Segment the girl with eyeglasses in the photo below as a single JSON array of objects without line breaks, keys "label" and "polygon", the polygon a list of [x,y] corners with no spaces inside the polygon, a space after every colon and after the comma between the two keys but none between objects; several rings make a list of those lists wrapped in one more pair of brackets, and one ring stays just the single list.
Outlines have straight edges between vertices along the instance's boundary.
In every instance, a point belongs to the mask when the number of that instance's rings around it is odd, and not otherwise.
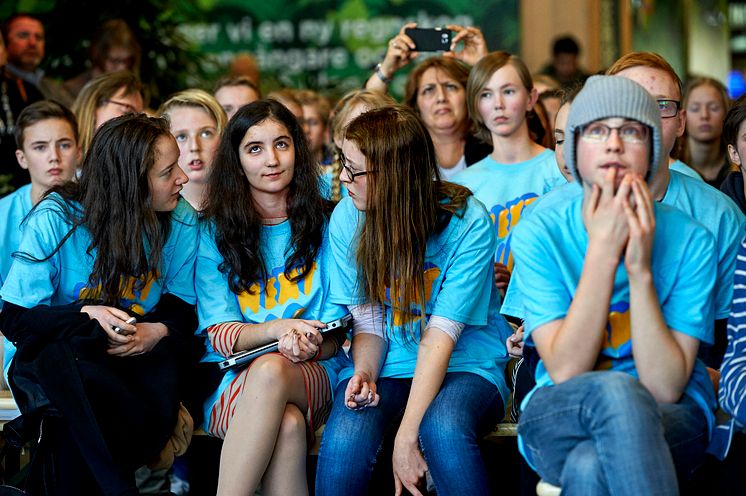
[{"label": "girl with eyeglasses", "polygon": [[220,141],[208,187],[195,278],[198,302],[199,332],[208,341],[208,351],[202,361],[215,363],[240,352],[278,341],[279,352],[262,355],[245,368],[229,368],[204,406],[206,432],[224,440],[221,456],[218,490],[220,495],[253,494],[261,482],[262,494],[307,494],[306,451],[315,429],[326,422],[337,372],[346,358],[339,348],[344,336],[320,335],[326,323],[344,316],[344,308],[329,300],[330,259],[327,226],[331,204],[321,196],[319,168],[310,151],[298,119],[282,104],[273,100],[261,100],[241,107],[229,122]]},{"label": "girl with eyeglasses", "polygon": [[498,311],[500,299],[493,281],[494,231],[487,212],[466,188],[440,180],[433,144],[426,127],[413,111],[403,106],[388,106],[368,111],[351,122],[345,131],[342,149],[344,168],[340,175],[350,194],[333,211],[330,228],[332,253],[336,262],[331,273],[331,301],[346,305],[354,316],[351,355],[353,362],[341,371],[331,414],[323,435],[316,476],[316,495],[368,493],[375,459],[390,455],[382,450],[384,435],[403,412],[403,419],[396,433],[392,459],[397,494],[404,488],[417,495],[428,473],[438,494],[489,494],[489,483],[476,441],[503,416],[507,388],[503,372],[507,359],[504,343],[511,329]]},{"label": "girl with eyeglasses", "polygon": [[102,75],[91,80],[85,85],[76,98],[71,108],[78,121],[80,138],[79,143],[84,156],[89,148],[95,132],[105,122],[115,117],[126,114],[142,112],[144,107],[142,92],[142,86],[139,78],[129,71],[120,71]]}]

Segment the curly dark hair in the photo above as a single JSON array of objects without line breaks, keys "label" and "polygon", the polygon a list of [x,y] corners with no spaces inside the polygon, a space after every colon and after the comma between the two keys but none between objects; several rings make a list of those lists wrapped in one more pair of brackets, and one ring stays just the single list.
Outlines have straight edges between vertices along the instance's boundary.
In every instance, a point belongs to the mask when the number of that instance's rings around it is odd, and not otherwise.
[{"label": "curly dark hair", "polygon": [[[324,227],[333,204],[323,198],[320,189],[320,171],[310,152],[302,128],[293,114],[281,103],[269,99],[254,102],[241,108],[230,121],[222,136],[215,156],[208,186],[206,203],[203,213],[204,219],[213,221],[215,225],[215,242],[224,260],[219,267],[220,271],[227,274],[230,289],[235,293],[250,292],[253,284],[259,281],[266,283],[268,278],[260,249],[261,218],[252,199],[252,194],[239,157],[239,147],[249,129],[268,120],[272,120],[286,127],[293,141],[295,160],[293,177],[290,183],[287,198],[287,213],[291,228],[291,246],[285,262],[285,277],[291,281],[300,281],[312,267],[320,249]],[[298,269],[296,274],[292,276],[293,269]]]}]

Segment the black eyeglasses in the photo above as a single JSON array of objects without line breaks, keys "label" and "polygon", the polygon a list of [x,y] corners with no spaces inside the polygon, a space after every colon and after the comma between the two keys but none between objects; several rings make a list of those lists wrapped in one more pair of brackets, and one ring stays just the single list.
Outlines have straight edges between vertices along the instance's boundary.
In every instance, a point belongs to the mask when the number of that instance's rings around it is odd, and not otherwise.
[{"label": "black eyeglasses", "polygon": [[339,161],[342,168],[345,171],[349,178],[351,183],[354,182],[356,177],[361,176],[367,175],[370,171],[363,171],[355,172],[346,164],[346,159],[341,152],[339,155]]},{"label": "black eyeglasses", "polygon": [[108,103],[116,105],[120,107],[126,111],[126,113],[130,114],[134,114],[138,113],[136,108],[128,103],[120,102],[112,99],[108,99],[103,102]]},{"label": "black eyeglasses", "polygon": [[658,99],[657,101],[660,114],[661,118],[671,118],[677,115],[679,111],[680,107],[680,101],[669,99]]}]

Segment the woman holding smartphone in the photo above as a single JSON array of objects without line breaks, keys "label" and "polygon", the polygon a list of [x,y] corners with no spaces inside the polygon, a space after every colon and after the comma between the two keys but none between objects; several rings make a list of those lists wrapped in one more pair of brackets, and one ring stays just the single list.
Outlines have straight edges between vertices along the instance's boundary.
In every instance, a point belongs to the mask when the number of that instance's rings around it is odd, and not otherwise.
[{"label": "woman holding smartphone", "polygon": [[[92,140],[79,182],[53,187],[28,216],[20,245],[0,295],[4,303],[0,321],[3,332],[18,348],[9,372],[11,387],[19,407],[29,421],[45,415],[40,447],[42,465],[33,465],[28,490],[54,484],[59,494],[136,494],[134,470],[155,460],[173,431],[179,408],[179,366],[195,327],[193,275],[198,229],[195,211],[178,195],[187,179],[177,165],[178,149],[165,120],[129,114],[104,123]],[[52,467],[44,466],[50,455]],[[50,413],[49,405],[60,415]]]},{"label": "woman holding smartphone", "polygon": [[[470,67],[488,53],[484,38],[479,28],[450,25],[445,29],[456,32],[448,51],[442,56],[428,58],[414,67],[407,78],[403,103],[415,110],[422,119],[429,133],[434,145],[439,172],[444,179],[449,180],[456,174],[487,156],[491,148],[471,134],[466,101],[466,88]],[[407,29],[416,28],[416,23],[408,23],[403,26],[398,34],[390,41],[384,58],[366,84],[367,89],[385,93],[395,73],[413,61],[420,53],[414,40],[407,33]],[[465,43],[463,49],[455,52],[455,47],[461,42]]]},{"label": "woman holding smartphone", "polygon": [[343,167],[341,175],[350,195],[339,203],[330,222],[331,249],[337,263],[332,267],[332,302],[347,305],[354,317],[351,355],[354,363],[341,371],[332,410],[322,441],[316,480],[316,494],[367,494],[375,461],[388,428],[404,413],[395,441],[392,462],[397,495],[405,488],[415,495],[428,469],[438,494],[489,494],[487,475],[477,444],[479,436],[489,431],[503,414],[508,391],[503,373],[507,358],[504,342],[512,331],[499,312],[500,299],[491,274],[495,237],[488,214],[466,188],[440,181],[432,142],[426,129],[413,110],[398,105],[368,111],[350,122],[342,146]]},{"label": "woman holding smartphone", "polygon": [[[330,205],[321,195],[319,169],[307,145],[302,128],[288,108],[273,100],[262,100],[242,107],[229,122],[220,142],[209,183],[196,270],[199,328],[208,341],[208,352],[203,360],[216,363],[234,354],[279,340],[279,353],[266,354],[252,362],[248,368],[228,370],[214,394],[205,402],[205,431],[224,440],[219,473],[218,494],[253,494],[261,482],[263,494],[307,494],[306,457],[308,438],[327,418],[337,372],[345,360],[339,340],[321,336],[325,323],[344,316],[344,307],[329,302],[329,256],[327,226]],[[227,202],[226,198],[246,200]]]}]

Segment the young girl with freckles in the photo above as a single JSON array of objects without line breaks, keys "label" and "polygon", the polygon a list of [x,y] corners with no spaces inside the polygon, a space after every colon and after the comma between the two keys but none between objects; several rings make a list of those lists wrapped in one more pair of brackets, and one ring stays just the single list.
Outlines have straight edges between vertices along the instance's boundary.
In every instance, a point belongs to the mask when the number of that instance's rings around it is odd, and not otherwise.
[{"label": "young girl with freckles", "polygon": [[469,188],[477,199],[483,203],[491,214],[498,240],[495,256],[495,279],[500,289],[507,288],[513,264],[511,240],[511,232],[518,222],[525,207],[542,195],[566,181],[557,169],[553,151],[532,141],[526,117],[532,111],[538,97],[529,72],[524,63],[517,57],[504,52],[493,52],[482,58],[470,72],[466,90],[469,113],[478,137],[493,145],[493,150],[489,156],[454,177],[453,181]]},{"label": "young girl with freckles", "polygon": [[679,494],[679,484],[687,480],[702,461],[714,420],[715,393],[704,363],[696,357],[700,342],[713,342],[714,288],[717,266],[714,237],[684,212],[654,201],[648,185],[665,155],[660,111],[657,102],[641,85],[619,76],[593,76],[573,101],[565,130],[565,161],[580,186],[545,208],[535,208],[515,230],[515,276],[510,288],[523,294],[526,344],[535,346],[541,359],[536,370],[536,385],[523,401],[519,429],[519,449],[545,482],[562,487],[562,493],[597,495],[624,494]]},{"label": "young girl with freckles", "polygon": [[306,453],[309,440],[328,415],[337,372],[346,358],[340,347],[343,336],[320,335],[326,323],[344,316],[344,307],[329,302],[329,255],[327,225],[331,204],[321,196],[319,169],[307,145],[300,123],[285,106],[275,100],[261,100],[241,107],[227,125],[218,149],[208,187],[195,276],[200,334],[208,339],[208,351],[202,361],[218,362],[234,354],[279,340],[279,353],[264,354],[245,368],[228,369],[216,391],[205,402],[205,431],[223,439],[218,487],[219,495],[253,495],[260,483],[264,495],[307,494]]},{"label": "young girl with freckles", "polygon": [[179,147],[179,166],[189,179],[181,194],[195,210],[202,211],[208,180],[221,134],[227,123],[226,114],[216,99],[207,92],[197,89],[189,89],[172,95],[158,110],[158,115],[168,118],[172,134]]}]

